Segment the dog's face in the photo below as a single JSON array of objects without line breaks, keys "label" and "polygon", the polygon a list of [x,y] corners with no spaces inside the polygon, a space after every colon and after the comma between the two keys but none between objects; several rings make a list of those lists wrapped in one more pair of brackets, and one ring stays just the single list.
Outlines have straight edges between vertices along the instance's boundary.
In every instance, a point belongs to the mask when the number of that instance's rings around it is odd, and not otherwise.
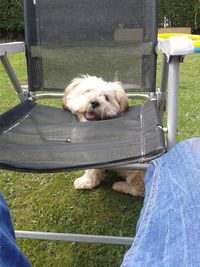
[{"label": "dog's face", "polygon": [[125,111],[128,105],[128,100],[124,90],[120,82],[105,82],[102,78],[98,78],[94,76],[90,76],[82,76],[73,80],[69,86],[65,90],[65,91],[62,103],[64,109],[68,109],[78,117],[80,121],[84,121],[101,120],[112,118],[116,116],[120,113]]}]

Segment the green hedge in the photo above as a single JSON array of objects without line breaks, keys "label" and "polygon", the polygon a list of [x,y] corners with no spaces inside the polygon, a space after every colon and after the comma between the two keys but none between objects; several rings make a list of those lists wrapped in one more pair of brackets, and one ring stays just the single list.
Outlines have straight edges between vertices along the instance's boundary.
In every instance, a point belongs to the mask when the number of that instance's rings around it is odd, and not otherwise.
[{"label": "green hedge", "polygon": [[198,0],[159,0],[159,24],[162,25],[165,16],[171,24],[171,26],[178,27],[191,27],[193,32],[195,33],[200,32],[200,1]]},{"label": "green hedge", "polygon": [[16,36],[20,35],[18,34],[23,34],[24,29],[23,14],[23,0],[0,0],[0,30],[1,36],[6,36],[6,35],[15,37]]},{"label": "green hedge", "polygon": [[[191,27],[194,32],[200,32],[200,0],[159,0],[159,26],[163,25],[164,17],[166,17],[171,24],[171,26],[184,27]],[[15,35],[23,33],[24,26],[23,19],[23,0],[0,0],[0,31],[1,35]]]}]

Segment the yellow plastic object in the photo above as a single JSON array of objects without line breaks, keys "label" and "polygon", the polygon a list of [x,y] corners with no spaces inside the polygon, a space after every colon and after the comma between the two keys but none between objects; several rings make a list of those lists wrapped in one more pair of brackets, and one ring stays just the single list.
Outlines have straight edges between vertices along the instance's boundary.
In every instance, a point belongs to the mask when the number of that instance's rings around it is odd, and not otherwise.
[{"label": "yellow plastic object", "polygon": [[200,47],[200,40],[198,41],[194,41],[194,47]]},{"label": "yellow plastic object", "polygon": [[[181,33],[162,33],[157,35],[159,36],[157,37],[165,39],[172,36],[184,36],[189,38],[193,40],[194,41],[198,41],[198,40],[200,41],[200,36],[200,35],[187,34]],[[199,41],[199,45],[198,43],[197,47],[198,45],[199,47],[200,43]]]}]

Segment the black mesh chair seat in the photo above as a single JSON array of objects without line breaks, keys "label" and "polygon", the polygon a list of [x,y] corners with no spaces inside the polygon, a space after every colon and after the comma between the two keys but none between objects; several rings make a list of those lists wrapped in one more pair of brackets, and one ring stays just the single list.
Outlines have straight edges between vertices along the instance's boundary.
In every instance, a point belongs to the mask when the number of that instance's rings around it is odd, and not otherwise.
[{"label": "black mesh chair seat", "polygon": [[78,122],[75,116],[68,111],[53,107],[41,105],[28,100],[3,113],[0,117],[0,167],[5,169],[35,172],[52,172],[68,170],[106,167],[108,168],[132,163],[145,162],[165,152],[165,148],[163,132],[157,110],[156,104],[153,100],[145,104],[132,107],[125,113],[118,117],[111,120],[84,122]]}]

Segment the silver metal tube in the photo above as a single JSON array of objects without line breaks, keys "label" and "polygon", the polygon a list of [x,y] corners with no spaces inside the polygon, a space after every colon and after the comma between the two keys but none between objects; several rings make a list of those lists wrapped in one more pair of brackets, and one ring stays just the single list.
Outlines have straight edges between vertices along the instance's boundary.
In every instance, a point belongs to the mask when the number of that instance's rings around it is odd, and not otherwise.
[{"label": "silver metal tube", "polygon": [[65,241],[78,242],[99,243],[107,244],[124,245],[131,245],[134,239],[131,237],[127,237],[109,236],[91,235],[77,234],[57,233],[29,231],[15,231],[15,236],[18,238],[37,239],[44,240]]},{"label": "silver metal tube", "polygon": [[[57,98],[62,98],[64,94],[62,93],[44,93],[40,94],[35,94],[31,95],[32,98],[36,100],[44,99]],[[127,97],[131,99],[139,99],[148,100],[152,100],[152,97],[148,96],[150,95],[140,94],[127,94]]]},{"label": "silver metal tube", "polygon": [[169,150],[172,147],[176,144],[177,128],[177,122],[178,102],[178,96],[179,76],[179,70],[180,58],[177,56],[172,56],[170,60],[169,67],[168,89],[168,93],[167,112],[167,120],[168,136],[167,145]]},{"label": "silver metal tube", "polygon": [[152,100],[152,97],[148,95],[142,94],[127,94],[127,97],[130,99],[137,99],[150,100],[148,101]]},{"label": "silver metal tube", "polygon": [[31,94],[31,97],[35,100],[46,99],[61,98],[64,96],[64,93],[45,93],[41,94]]},{"label": "silver metal tube", "polygon": [[21,102],[25,101],[26,99],[25,94],[24,96],[22,88],[17,78],[9,61],[6,55],[3,56],[0,56],[0,58],[5,69],[14,87]]},{"label": "silver metal tube", "polygon": [[169,66],[168,62],[167,61],[167,56],[164,54],[163,54],[161,70],[160,91],[159,89],[157,97],[158,108],[160,113],[161,121],[163,118],[163,113],[165,109],[166,101],[166,92],[168,80]]},{"label": "silver metal tube", "polygon": [[162,62],[161,74],[160,87],[160,91],[161,93],[165,93],[167,88],[168,78],[169,69],[169,65],[167,61],[167,57],[164,53],[163,55]]}]

